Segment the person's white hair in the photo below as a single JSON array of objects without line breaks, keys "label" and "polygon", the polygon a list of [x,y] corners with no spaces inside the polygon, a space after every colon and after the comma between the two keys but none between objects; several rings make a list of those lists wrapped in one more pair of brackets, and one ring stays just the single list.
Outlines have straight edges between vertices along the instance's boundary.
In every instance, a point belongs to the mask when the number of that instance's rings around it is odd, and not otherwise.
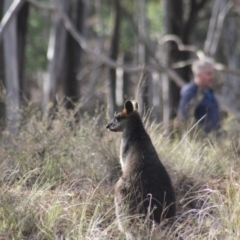
[{"label": "person's white hair", "polygon": [[198,60],[194,61],[192,65],[192,70],[194,74],[196,74],[201,73],[203,69],[207,67],[211,67],[214,68],[214,60],[211,58],[205,57],[205,58]]}]

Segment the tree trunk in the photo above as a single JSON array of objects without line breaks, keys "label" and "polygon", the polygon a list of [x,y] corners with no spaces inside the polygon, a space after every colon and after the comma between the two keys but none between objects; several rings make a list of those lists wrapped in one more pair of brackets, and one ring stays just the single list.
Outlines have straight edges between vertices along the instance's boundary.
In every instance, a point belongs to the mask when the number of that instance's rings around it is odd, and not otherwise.
[{"label": "tree trunk", "polygon": [[[83,93],[84,105],[85,109],[89,109],[92,108],[93,102],[91,101],[94,94],[97,83],[100,77],[102,72],[103,72],[101,66],[103,65],[101,61],[99,59],[95,59],[97,60],[93,61],[92,66],[93,71],[91,71],[89,79],[89,83],[88,90],[84,95]],[[102,1],[100,0],[95,0],[95,8],[97,23],[97,27],[100,29],[104,29],[105,26],[102,17],[101,12],[102,14]],[[104,35],[100,35],[101,36],[98,36],[96,42],[97,40],[96,46],[94,50],[97,52],[102,52],[102,51],[104,44]]]},{"label": "tree trunk", "polygon": [[[224,31],[224,43],[223,48],[225,52],[225,56],[224,56],[227,61],[227,66],[228,66],[232,69],[238,69],[239,55],[237,51],[236,52],[236,47],[239,41],[239,37],[240,37],[236,30],[239,27],[240,23],[236,17],[229,17],[226,23]],[[240,110],[239,94],[240,88],[239,76],[230,75],[226,75],[224,83],[221,89],[222,90],[222,94],[224,97],[225,102],[229,108],[235,110],[233,111],[239,112]]]},{"label": "tree trunk", "polygon": [[[18,60],[17,37],[17,20],[16,16],[14,16],[5,32],[4,37],[4,51],[6,82],[7,96],[6,103],[6,107],[7,127],[10,134],[15,135],[18,133],[18,129],[20,121],[20,117],[19,108],[20,105],[19,100],[19,71]],[[7,11],[12,2],[11,0],[5,0],[4,8],[4,12]]]},{"label": "tree trunk", "polygon": [[[172,0],[167,0],[167,21],[167,26],[166,33],[169,34],[173,34],[179,36],[181,39],[181,35],[183,28],[183,1],[181,0],[176,1]],[[180,95],[179,93],[180,91],[179,87],[173,81],[169,81],[169,86],[170,104],[170,119],[173,119],[176,115],[176,111],[178,106]],[[168,43],[169,48],[168,65],[172,66],[170,65],[173,63],[178,62],[181,58],[181,52],[179,52],[178,47],[176,43]],[[184,75],[183,74],[183,71],[181,69],[180,76]],[[186,75],[185,78],[183,79],[186,79]]]},{"label": "tree trunk", "polygon": [[[149,27],[147,21],[146,15],[146,11],[147,7],[146,4],[146,0],[141,0],[139,4],[138,19],[138,25],[139,39],[138,52],[139,62],[144,68],[144,64],[149,63],[149,58],[147,50],[150,46],[149,41],[149,31],[148,33]],[[139,104],[141,107],[141,114],[144,115],[152,106],[152,78],[150,72],[145,72],[141,80],[140,89]]]},{"label": "tree trunk", "polygon": [[[0,84],[3,85],[1,84],[5,85],[5,80],[4,82],[5,77],[5,73],[4,68],[5,68],[4,59],[4,54],[3,43],[4,42],[0,41]],[[0,129],[4,128],[5,126],[5,106],[4,102],[0,101]],[[3,15],[4,1],[0,1],[0,19],[2,19]],[[1,88],[0,86],[0,90],[1,92]]]},{"label": "tree trunk", "polygon": [[[64,26],[60,16],[58,12],[55,12],[53,18],[52,30],[51,28],[49,43],[47,56],[49,61],[48,68],[48,74],[43,84],[43,93],[42,108],[44,113],[48,112],[49,108],[48,104],[51,103],[54,105],[57,103],[55,98],[58,89],[63,82],[64,68],[65,60],[64,62],[65,52],[65,48],[66,44],[66,40],[67,32]],[[69,6],[69,0],[64,0],[58,1],[56,0],[56,4],[58,4],[62,7],[63,11],[68,12]]]},{"label": "tree trunk", "polygon": [[[117,60],[118,56],[119,49],[120,29],[121,15],[120,10],[121,12],[120,5],[120,0],[114,0],[113,4],[114,8],[114,24],[112,37],[111,41],[110,52],[110,58],[115,61]],[[108,96],[109,114],[111,118],[113,116],[116,109],[116,69],[114,68],[110,68],[109,72],[108,85]]]},{"label": "tree trunk", "polygon": [[[133,94],[131,90],[132,88],[132,84],[130,74],[126,72],[124,72],[123,75],[123,94],[122,98],[124,103],[127,100],[132,99],[134,95]],[[123,61],[124,65],[130,65],[130,64],[132,61],[132,56],[130,52],[125,52],[124,54]]]},{"label": "tree trunk", "polygon": [[[82,48],[79,45],[76,41],[71,35],[70,33],[67,34],[66,57],[67,61],[66,62],[66,72],[64,89],[65,95],[66,96],[68,100],[66,106],[68,108],[73,108],[75,103],[80,99],[80,83],[77,76],[80,71],[81,65],[81,59],[83,52]],[[74,22],[77,29],[83,36],[84,34],[84,28],[85,12],[86,14],[85,8],[85,4],[84,0],[78,0],[77,3],[76,11],[74,12],[75,9],[71,9],[72,21]]]},{"label": "tree trunk", "polygon": [[29,11],[29,3],[25,2],[18,13],[17,21],[17,25],[18,45],[18,57],[19,73],[20,89],[20,93],[21,103],[24,104],[27,99],[28,101],[30,96],[29,89],[27,81],[25,74],[25,48],[26,44],[27,28],[27,23]]}]

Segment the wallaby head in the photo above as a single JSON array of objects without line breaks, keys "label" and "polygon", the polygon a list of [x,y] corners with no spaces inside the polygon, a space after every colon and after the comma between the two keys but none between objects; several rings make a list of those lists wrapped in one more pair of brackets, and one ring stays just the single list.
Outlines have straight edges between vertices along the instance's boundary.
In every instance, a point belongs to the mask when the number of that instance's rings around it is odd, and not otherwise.
[{"label": "wallaby head", "polygon": [[122,112],[115,114],[113,118],[110,122],[106,127],[109,131],[118,132],[123,132],[123,130],[125,126],[127,118],[133,113],[138,111],[138,103],[135,101],[133,101],[127,100],[124,105],[124,108]]}]

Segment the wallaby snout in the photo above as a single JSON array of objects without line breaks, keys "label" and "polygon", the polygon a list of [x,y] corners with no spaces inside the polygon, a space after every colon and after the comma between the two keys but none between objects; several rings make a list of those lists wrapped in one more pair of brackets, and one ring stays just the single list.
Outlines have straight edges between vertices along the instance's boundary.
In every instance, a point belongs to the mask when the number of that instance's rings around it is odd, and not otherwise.
[{"label": "wallaby snout", "polygon": [[110,122],[110,123],[106,125],[106,127],[108,130],[109,131],[117,131],[115,129],[115,125],[113,121]]}]

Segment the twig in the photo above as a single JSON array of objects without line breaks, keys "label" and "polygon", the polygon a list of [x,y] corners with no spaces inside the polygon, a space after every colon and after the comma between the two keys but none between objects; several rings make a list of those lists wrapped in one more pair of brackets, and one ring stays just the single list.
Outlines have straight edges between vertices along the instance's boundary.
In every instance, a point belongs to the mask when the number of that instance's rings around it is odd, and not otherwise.
[{"label": "twig", "polygon": [[147,210],[147,218],[149,218],[151,214],[152,200],[152,194],[150,193],[148,193],[147,196],[149,200],[149,204]]},{"label": "twig", "polygon": [[175,69],[182,68],[190,65],[196,60],[194,59],[189,59],[185,61],[180,61],[172,64],[171,67]]}]

